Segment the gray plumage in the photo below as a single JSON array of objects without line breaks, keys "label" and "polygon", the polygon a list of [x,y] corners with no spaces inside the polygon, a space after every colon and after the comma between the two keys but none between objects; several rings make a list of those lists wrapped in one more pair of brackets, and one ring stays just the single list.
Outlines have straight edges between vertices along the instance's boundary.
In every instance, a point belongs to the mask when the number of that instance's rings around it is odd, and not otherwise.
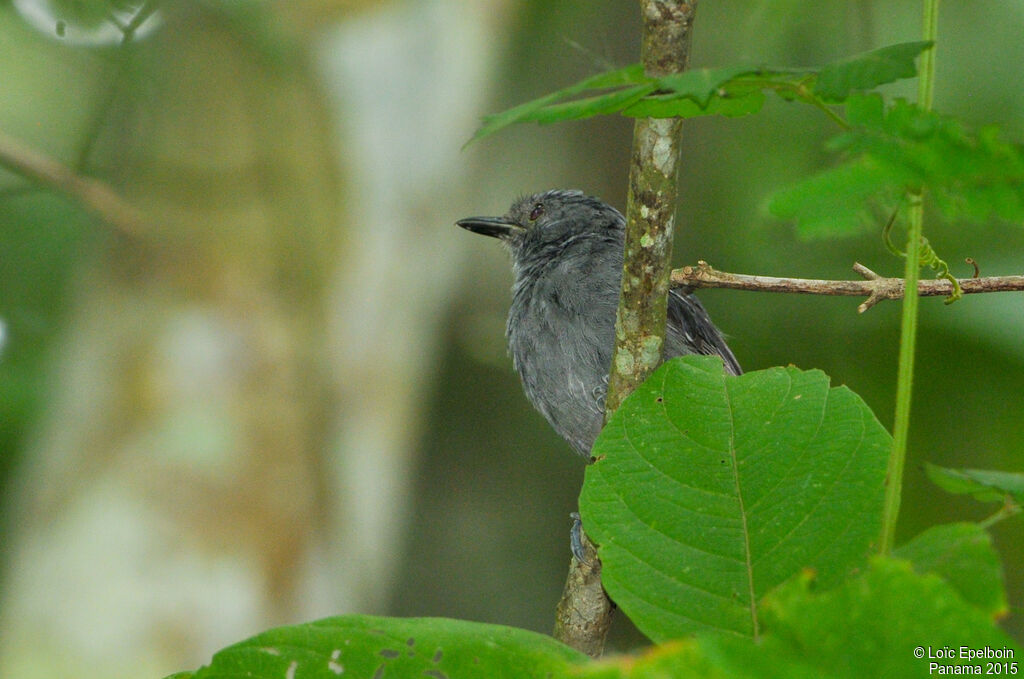
[{"label": "gray plumage", "polygon": [[[511,251],[514,272],[513,295],[507,325],[509,349],[529,400],[578,453],[587,457],[602,426],[605,394],[615,339],[615,320],[622,270],[625,220],[620,212],[598,199],[576,191],[553,190],[518,199],[503,217],[476,217],[460,220],[456,224],[471,231],[501,239]],[[740,366],[696,297],[673,289],[669,294],[664,358],[696,353],[720,356],[728,373],[740,374]]]}]

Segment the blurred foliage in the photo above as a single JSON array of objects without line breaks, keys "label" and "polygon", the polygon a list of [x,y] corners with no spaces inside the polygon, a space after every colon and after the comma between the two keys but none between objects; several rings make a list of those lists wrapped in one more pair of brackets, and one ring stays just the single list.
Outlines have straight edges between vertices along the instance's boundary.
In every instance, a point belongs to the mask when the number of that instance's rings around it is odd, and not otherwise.
[{"label": "blurred foliage", "polygon": [[1006,615],[1008,606],[1003,583],[1003,569],[999,556],[992,547],[992,540],[985,528],[978,524],[962,522],[931,527],[894,551],[894,556],[911,561],[916,572],[923,574],[932,573],[939,575],[958,592],[963,599],[996,620]]},{"label": "blurred foliage", "polygon": [[[30,428],[46,405],[49,394],[48,371],[74,290],[70,287],[77,266],[95,253],[96,235],[91,231],[92,221],[81,208],[64,197],[33,188],[7,170],[0,168],[0,309],[4,329],[0,355],[0,558],[6,558],[9,541],[4,539],[9,504],[5,499],[10,477],[23,455]],[[82,142],[97,97],[94,86],[104,70],[103,60],[92,55],[77,58],[73,49],[47,39],[25,25],[8,5],[0,5],[0,56],[4,75],[0,80],[0,97],[4,101],[0,122],[5,131],[15,133],[39,149],[72,158]],[[67,97],[77,102],[77,106],[66,106]],[[78,59],[72,69],[68,60]]]},{"label": "blurred foliage", "polygon": [[877,94],[851,98],[846,105],[850,129],[829,141],[828,148],[844,156],[842,164],[816,175],[774,196],[770,208],[777,217],[796,220],[802,232],[808,235],[841,235],[872,221],[865,208],[876,200],[890,206],[898,204],[905,190],[924,192],[944,218],[950,222],[1000,220],[1016,226],[1024,222],[1024,147],[1007,142],[1004,135],[992,125],[972,134],[958,120],[922,109],[901,99],[887,106]]},{"label": "blurred foliage", "polygon": [[[131,279],[144,257],[164,258],[165,264],[187,264],[193,280],[200,280],[197,252],[208,245],[216,267],[265,246],[279,249],[283,256],[267,263],[278,270],[263,272],[292,289],[295,311],[313,300],[307,291],[322,285],[332,260],[339,169],[331,155],[324,108],[295,52],[290,58],[260,42],[232,68],[210,69],[211,59],[226,67],[241,41],[243,50],[254,33],[243,26],[211,29],[197,4],[183,3],[160,13],[161,34],[86,50],[56,24],[33,31],[8,5],[0,6],[0,39],[5,45],[2,68],[0,126],[73,167],[109,178],[155,218],[143,240],[112,233],[62,198],[0,169],[0,215],[3,219],[4,266],[0,272],[0,316],[6,328],[0,369],[11,375],[0,387],[9,393],[0,404],[11,416],[3,418],[4,447],[0,450],[0,489],[5,485],[27,431],[44,403],[36,400],[45,384],[49,343],[60,337],[62,313],[77,292],[66,287],[82,266],[93,267],[97,256],[109,257],[114,270]],[[86,33],[106,26],[125,36],[132,15],[151,14],[155,3],[57,2],[50,8],[60,20]],[[262,191],[277,212],[259,218],[243,201],[248,190]],[[214,10],[265,25],[268,18],[213,2]],[[213,219],[228,218],[212,229],[210,209],[218,211]],[[225,96],[216,101],[207,95],[213,90]],[[249,175],[236,171],[248,162]],[[156,103],[166,95],[172,102]]]},{"label": "blurred foliage", "polygon": [[[9,192],[6,197],[0,197],[0,248],[3,263],[0,269],[0,320],[3,324],[3,336],[0,342],[0,492],[4,488],[24,448],[29,428],[46,402],[47,393],[45,375],[54,351],[54,343],[62,327],[69,298],[75,292],[69,287],[75,267],[93,250],[89,231],[90,221],[82,212],[63,198],[31,192]],[[0,536],[2,532],[4,502],[0,502]],[[7,546],[8,542],[0,538],[0,545]]]},{"label": "blurred foliage", "polygon": [[[337,398],[326,356],[326,295],[338,260],[344,192],[334,125],[306,43],[270,28],[276,43],[198,3],[163,3],[149,32],[110,20],[124,39],[102,44],[86,41],[69,24],[60,31],[27,24],[8,4],[0,8],[0,31],[22,49],[16,55],[0,49],[1,93],[13,105],[0,108],[0,129],[86,176],[101,179],[144,215],[143,228],[130,234],[76,213],[48,186],[31,186],[11,173],[2,174],[4,225],[5,256],[26,256],[6,269],[0,314],[20,343],[32,339],[45,358],[7,351],[1,369],[24,378],[22,391],[38,398],[2,403],[21,417],[7,422],[15,447],[4,450],[3,506],[4,584],[0,639],[0,674],[63,674],[71,662],[96,666],[106,676],[123,676],[125,665],[157,665],[204,648],[245,600],[245,573],[257,573],[252,616],[281,621],[297,609],[308,552],[322,528],[325,440]],[[226,561],[239,564],[230,586],[201,588]],[[75,626],[78,610],[104,608],[94,630]],[[106,605],[104,580],[133,595]],[[47,322],[40,338],[27,338],[27,322],[35,316]],[[206,607],[217,612],[184,620],[181,612]],[[192,575],[177,592],[173,574],[191,569]],[[272,4],[253,20],[272,23]],[[133,609],[146,609],[139,623]]]}]

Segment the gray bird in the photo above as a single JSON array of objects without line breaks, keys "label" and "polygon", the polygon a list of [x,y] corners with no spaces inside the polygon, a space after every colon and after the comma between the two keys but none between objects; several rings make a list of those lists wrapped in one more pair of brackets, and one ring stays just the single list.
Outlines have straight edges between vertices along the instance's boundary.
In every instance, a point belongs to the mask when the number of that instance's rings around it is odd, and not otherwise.
[{"label": "gray bird", "polygon": [[[615,339],[615,320],[622,274],[625,220],[620,212],[600,200],[577,191],[553,190],[517,199],[503,217],[470,217],[456,223],[467,230],[501,239],[511,253],[514,273],[513,294],[506,330],[510,352],[528,399],[566,441],[580,454],[587,457],[603,423],[604,402]],[[741,369],[723,337],[695,296],[672,289],[668,301],[664,358],[690,354],[719,355],[727,372],[740,375]]]}]

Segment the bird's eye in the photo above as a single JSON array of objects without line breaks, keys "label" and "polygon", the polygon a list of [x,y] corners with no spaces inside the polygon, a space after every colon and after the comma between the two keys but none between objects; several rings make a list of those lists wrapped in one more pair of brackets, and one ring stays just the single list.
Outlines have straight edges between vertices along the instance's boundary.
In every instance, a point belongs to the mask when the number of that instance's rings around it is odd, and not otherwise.
[{"label": "bird's eye", "polygon": [[537,203],[533,207],[529,216],[529,220],[533,221],[537,220],[544,212],[544,207],[542,203]]}]

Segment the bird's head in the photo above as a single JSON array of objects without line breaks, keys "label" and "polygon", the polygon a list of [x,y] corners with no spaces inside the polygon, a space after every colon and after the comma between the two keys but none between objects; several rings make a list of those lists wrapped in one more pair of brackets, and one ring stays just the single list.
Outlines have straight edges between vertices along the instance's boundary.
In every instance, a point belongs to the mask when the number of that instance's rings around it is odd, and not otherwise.
[{"label": "bird's head", "polygon": [[476,233],[499,238],[509,247],[518,265],[537,256],[553,256],[578,240],[597,240],[621,243],[624,219],[619,211],[600,200],[575,190],[551,190],[518,198],[503,217],[471,217],[457,221],[457,225]]}]

